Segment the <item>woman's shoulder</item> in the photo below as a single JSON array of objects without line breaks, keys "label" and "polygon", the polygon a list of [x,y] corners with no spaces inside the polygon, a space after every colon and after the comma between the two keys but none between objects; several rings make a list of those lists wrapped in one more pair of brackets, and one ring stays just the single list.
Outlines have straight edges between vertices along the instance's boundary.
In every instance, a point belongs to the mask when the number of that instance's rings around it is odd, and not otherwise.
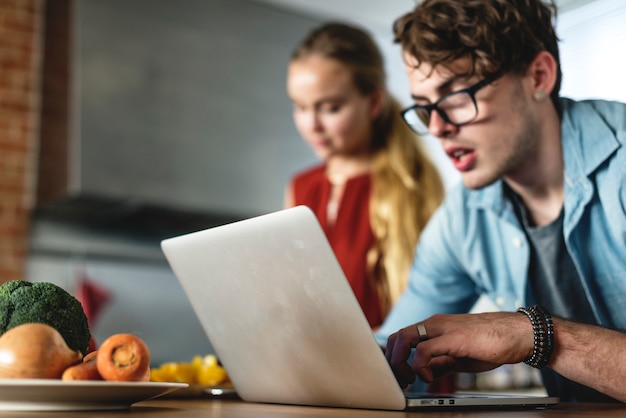
[{"label": "woman's shoulder", "polygon": [[312,203],[320,200],[328,186],[327,187],[328,181],[325,176],[325,166],[322,164],[305,169],[295,174],[292,178],[289,187],[289,192],[292,197],[292,204],[304,204],[308,205]]}]

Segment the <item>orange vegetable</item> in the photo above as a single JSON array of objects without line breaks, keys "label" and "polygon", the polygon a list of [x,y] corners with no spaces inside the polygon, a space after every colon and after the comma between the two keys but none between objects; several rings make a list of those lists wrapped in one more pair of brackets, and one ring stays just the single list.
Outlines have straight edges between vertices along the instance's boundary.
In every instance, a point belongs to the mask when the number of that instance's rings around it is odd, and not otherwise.
[{"label": "orange vegetable", "polygon": [[103,379],[111,381],[149,381],[150,371],[150,356],[148,346],[138,337],[131,334],[114,334],[105,340],[100,347],[96,357],[97,369]]},{"label": "orange vegetable", "polygon": [[65,370],[62,375],[62,380],[103,380],[97,368],[97,351],[92,351],[83,358],[83,362],[79,364],[70,367]]},{"label": "orange vegetable", "polygon": [[88,353],[88,354],[83,357],[83,362],[88,362],[96,360],[96,357],[98,352],[99,351],[95,350]]}]

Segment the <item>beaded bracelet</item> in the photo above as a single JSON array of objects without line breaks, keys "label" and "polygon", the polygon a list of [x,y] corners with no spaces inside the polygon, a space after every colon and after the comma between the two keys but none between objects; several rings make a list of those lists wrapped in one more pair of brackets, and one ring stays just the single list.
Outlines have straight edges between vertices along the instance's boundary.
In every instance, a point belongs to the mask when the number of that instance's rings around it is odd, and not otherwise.
[{"label": "beaded bracelet", "polygon": [[554,328],[552,318],[546,309],[540,306],[534,305],[528,308],[519,308],[517,311],[525,314],[529,319],[533,328],[534,340],[533,352],[524,362],[533,367],[540,369],[546,367],[551,357],[554,347]]},{"label": "beaded bracelet", "polygon": [[545,343],[545,351],[542,359],[539,365],[539,368],[543,368],[546,367],[552,355],[554,347],[554,327],[551,315],[544,307],[536,305],[530,307],[531,310],[537,311],[537,315],[541,317],[544,323],[546,336]]}]

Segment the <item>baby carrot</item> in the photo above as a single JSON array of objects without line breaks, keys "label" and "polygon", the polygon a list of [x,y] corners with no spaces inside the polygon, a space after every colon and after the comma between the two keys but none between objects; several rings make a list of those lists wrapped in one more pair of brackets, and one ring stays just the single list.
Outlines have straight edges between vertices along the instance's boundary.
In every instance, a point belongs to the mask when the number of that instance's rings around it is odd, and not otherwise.
[{"label": "baby carrot", "polygon": [[98,352],[97,350],[93,350],[84,356],[82,361],[85,362],[95,361]]},{"label": "baby carrot", "polygon": [[92,351],[84,357],[82,363],[70,367],[65,370],[62,375],[62,380],[103,380],[103,379],[98,371],[96,359],[97,351]]},{"label": "baby carrot", "polygon": [[150,368],[150,355],[147,345],[137,336],[130,334],[114,334],[105,340],[100,347],[96,357],[97,369],[103,379],[113,381],[148,381]]}]

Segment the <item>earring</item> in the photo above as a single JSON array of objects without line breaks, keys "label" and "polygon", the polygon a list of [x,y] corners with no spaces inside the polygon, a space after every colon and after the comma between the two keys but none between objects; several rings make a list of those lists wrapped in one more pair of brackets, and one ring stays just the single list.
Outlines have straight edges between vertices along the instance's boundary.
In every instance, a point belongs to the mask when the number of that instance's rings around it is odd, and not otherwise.
[{"label": "earring", "polygon": [[547,96],[546,92],[542,90],[537,90],[539,91],[535,92],[534,97],[537,101],[541,101],[545,100]]}]

